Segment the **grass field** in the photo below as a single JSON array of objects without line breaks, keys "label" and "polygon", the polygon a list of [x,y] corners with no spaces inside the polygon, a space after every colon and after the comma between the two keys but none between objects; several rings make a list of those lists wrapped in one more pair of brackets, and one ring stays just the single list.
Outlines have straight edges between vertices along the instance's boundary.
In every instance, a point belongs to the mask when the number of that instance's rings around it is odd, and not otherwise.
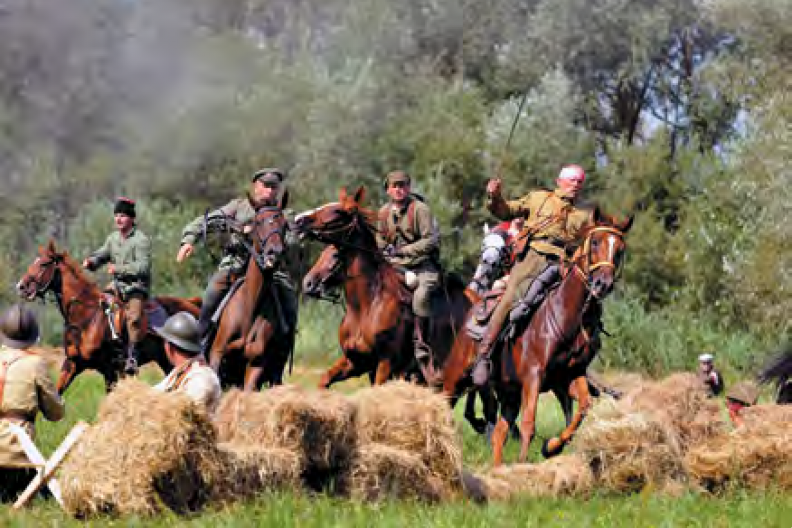
[{"label": "grass field", "polygon": [[[721,497],[703,496],[691,493],[676,497],[663,496],[650,491],[628,497],[597,495],[584,499],[527,500],[513,503],[482,506],[466,503],[456,503],[434,506],[409,502],[390,502],[382,504],[359,503],[302,493],[285,493],[263,496],[255,500],[216,510],[210,510],[189,518],[167,515],[152,519],[99,519],[84,523],[72,519],[60,510],[56,503],[39,501],[25,512],[14,514],[7,510],[0,512],[0,526],[100,526],[109,524],[127,526],[297,526],[301,528],[339,526],[446,526],[455,528],[481,526],[557,526],[606,527],[623,526],[672,527],[682,526],[723,527],[740,526],[792,528],[792,496],[778,492],[763,493],[734,490]],[[46,454],[51,452],[78,419],[92,420],[103,396],[103,386],[98,376],[86,373],[67,392],[68,417],[58,423],[39,422],[37,441]],[[552,397],[543,397],[532,460],[539,460],[538,447],[541,439],[556,432],[561,427],[562,417]],[[466,466],[474,468],[487,464],[490,456],[486,444],[466,425],[462,425]],[[287,381],[311,385],[316,378],[316,372],[300,369]],[[507,460],[516,461],[517,443],[511,441],[507,447]],[[340,385],[338,390],[353,390],[363,382],[351,382]],[[152,382],[159,378],[157,373],[148,370],[143,376]],[[457,413],[461,420],[461,405]]]}]

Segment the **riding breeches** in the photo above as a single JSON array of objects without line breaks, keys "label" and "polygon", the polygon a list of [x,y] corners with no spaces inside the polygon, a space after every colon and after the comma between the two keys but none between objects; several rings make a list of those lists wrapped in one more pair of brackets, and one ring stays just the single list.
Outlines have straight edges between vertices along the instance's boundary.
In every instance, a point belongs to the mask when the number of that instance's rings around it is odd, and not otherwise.
[{"label": "riding breeches", "polygon": [[490,319],[486,333],[481,348],[490,348],[497,338],[513,306],[516,299],[520,299],[528,290],[534,281],[548,266],[552,258],[530,249],[522,261],[518,262],[512,269],[505,291]]},{"label": "riding breeches", "polygon": [[130,344],[135,345],[141,342],[145,337],[147,330],[147,326],[144,307],[146,300],[142,295],[133,294],[126,300],[126,314],[125,312],[127,330]]},{"label": "riding breeches", "polygon": [[438,289],[440,285],[440,275],[435,266],[430,265],[415,267],[417,268],[410,270],[417,275],[418,285],[413,293],[412,306],[414,314],[419,317],[429,317],[432,315],[431,310],[431,298],[434,291]]},{"label": "riding breeches", "polygon": [[203,296],[198,323],[199,327],[199,333],[202,338],[206,336],[210,329],[211,325],[211,319],[217,309],[225,296],[231,288],[237,278],[237,274],[230,268],[221,269],[214,273],[210,279]]}]

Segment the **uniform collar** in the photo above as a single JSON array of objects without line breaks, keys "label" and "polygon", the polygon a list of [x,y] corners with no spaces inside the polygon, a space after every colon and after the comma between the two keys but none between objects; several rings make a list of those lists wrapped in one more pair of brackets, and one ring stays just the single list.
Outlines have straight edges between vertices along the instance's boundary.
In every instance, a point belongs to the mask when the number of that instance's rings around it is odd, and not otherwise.
[{"label": "uniform collar", "polygon": [[556,197],[568,203],[574,204],[577,199],[570,195],[571,194],[566,193],[559,188],[557,188],[552,192]]},{"label": "uniform collar", "polygon": [[391,202],[391,211],[396,213],[403,214],[407,210],[411,203],[413,199],[410,195],[405,200],[403,204],[399,205],[392,201]]},{"label": "uniform collar", "polygon": [[126,236],[121,232],[117,231],[119,235],[121,238],[126,240],[131,238],[135,235],[137,227],[138,226],[134,225],[132,227]]}]

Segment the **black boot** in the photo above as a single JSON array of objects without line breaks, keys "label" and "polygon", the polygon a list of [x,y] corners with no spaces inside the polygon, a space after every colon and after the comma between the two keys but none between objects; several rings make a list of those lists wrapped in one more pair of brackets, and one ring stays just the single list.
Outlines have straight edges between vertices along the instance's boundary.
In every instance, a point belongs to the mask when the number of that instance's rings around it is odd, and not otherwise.
[{"label": "black boot", "polygon": [[496,328],[488,328],[484,338],[479,346],[479,352],[472,373],[473,382],[478,387],[483,387],[488,383],[491,373],[492,367],[491,354],[500,331],[500,327]]},{"label": "black boot", "polygon": [[420,367],[428,384],[436,384],[439,380],[439,376],[434,367],[433,356],[431,349],[427,342],[430,334],[430,329],[431,319],[427,317],[414,316],[414,353]]}]

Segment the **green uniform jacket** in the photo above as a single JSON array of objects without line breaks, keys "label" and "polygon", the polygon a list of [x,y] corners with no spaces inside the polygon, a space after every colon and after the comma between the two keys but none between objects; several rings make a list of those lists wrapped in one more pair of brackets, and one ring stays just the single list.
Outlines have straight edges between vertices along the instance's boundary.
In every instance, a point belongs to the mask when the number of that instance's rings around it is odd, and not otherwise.
[{"label": "green uniform jacket", "polygon": [[439,264],[440,236],[438,225],[427,204],[420,200],[411,197],[403,207],[399,207],[392,203],[384,205],[379,211],[378,222],[377,244],[381,251],[390,244],[399,250],[400,256],[388,259],[392,264],[409,269],[428,264]]},{"label": "green uniform jacket", "polygon": [[525,225],[521,237],[527,232],[533,233],[530,239],[530,247],[540,253],[565,257],[565,249],[576,243],[581,230],[592,221],[593,210],[589,207],[576,204],[571,198],[564,195],[560,189],[554,191],[542,190],[532,192],[520,199],[507,201],[501,196],[487,196],[487,207],[495,216],[503,220],[510,220],[516,217],[525,217]]},{"label": "green uniform jacket", "polygon": [[[237,273],[244,273],[249,257],[249,253],[243,242],[242,235],[237,233],[232,233],[230,242],[224,249],[224,253],[218,269],[230,269]],[[209,213],[209,220],[227,217],[244,224],[255,219],[256,212],[254,207],[248,198],[239,198],[231,201],[227,204]],[[202,215],[190,222],[183,230],[181,243],[195,245],[200,237],[203,228],[204,216]],[[275,273],[275,280],[294,291],[294,286],[286,273],[279,271]],[[285,243],[287,247],[286,253],[288,252],[288,248],[295,240],[291,232],[287,232]]]},{"label": "green uniform jacket", "polygon": [[95,269],[107,263],[114,263],[116,270],[116,276],[120,293],[125,297],[133,293],[145,296],[149,294],[151,275],[151,246],[150,239],[135,226],[125,239],[118,230],[108,236],[103,246],[96,251],[88,258],[90,269]]}]

